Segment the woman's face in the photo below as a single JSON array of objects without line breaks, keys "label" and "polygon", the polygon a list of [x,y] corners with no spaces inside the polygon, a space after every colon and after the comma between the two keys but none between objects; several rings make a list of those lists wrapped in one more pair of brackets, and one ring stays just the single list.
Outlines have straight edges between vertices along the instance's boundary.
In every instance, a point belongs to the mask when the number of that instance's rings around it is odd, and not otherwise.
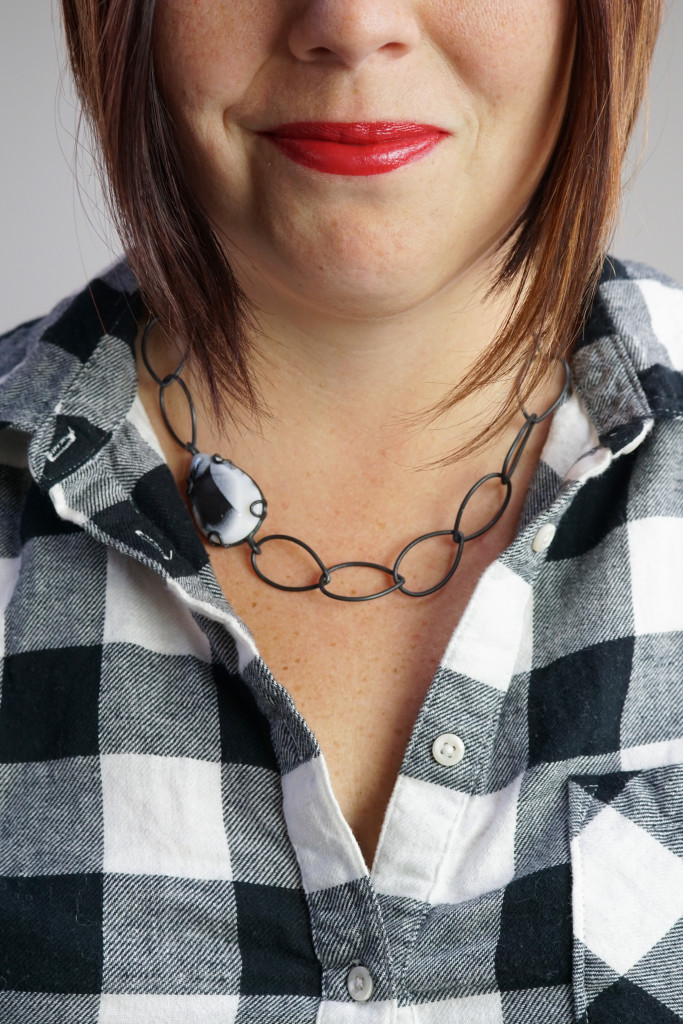
[{"label": "woman's face", "polygon": [[[175,122],[193,187],[223,237],[247,293],[260,302],[266,294],[351,316],[383,316],[419,305],[464,275],[510,227],[529,200],[552,151],[564,107],[573,36],[573,6],[566,0],[157,0],[155,57],[158,78]],[[346,125],[341,142],[329,139],[339,125]]]}]

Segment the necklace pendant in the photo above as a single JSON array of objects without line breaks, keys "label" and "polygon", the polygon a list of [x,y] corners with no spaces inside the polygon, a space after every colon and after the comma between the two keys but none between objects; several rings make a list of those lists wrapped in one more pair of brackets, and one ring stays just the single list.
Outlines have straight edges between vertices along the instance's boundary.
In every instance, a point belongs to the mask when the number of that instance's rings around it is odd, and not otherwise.
[{"label": "necklace pendant", "polygon": [[229,461],[216,454],[197,453],[193,457],[187,482],[187,489],[196,523],[201,531],[213,545],[227,547],[238,545],[249,539],[261,525],[267,513],[267,503],[259,487],[249,475]]}]

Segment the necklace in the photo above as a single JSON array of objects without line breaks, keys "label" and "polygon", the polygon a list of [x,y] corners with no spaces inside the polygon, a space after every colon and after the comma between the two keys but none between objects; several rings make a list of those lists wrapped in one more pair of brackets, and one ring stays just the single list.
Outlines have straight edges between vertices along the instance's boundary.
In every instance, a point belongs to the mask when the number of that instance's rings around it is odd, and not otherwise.
[{"label": "necklace", "polygon": [[[181,375],[187,361],[187,352],[175,371],[161,378],[149,363],[147,346],[150,329],[157,321],[153,317],[147,324],[142,338],[141,353],[145,367],[159,387],[159,405],[163,422],[175,443],[192,455],[187,488],[196,525],[209,542],[217,546],[232,547],[247,543],[250,549],[251,566],[258,577],[273,588],[291,592],[320,591],[331,599],[355,603],[376,599],[398,591],[410,597],[425,597],[439,590],[452,578],[460,563],[465,545],[490,530],[499,520],[508,506],[512,492],[512,479],[534,427],[552,414],[566,399],[570,380],[568,364],[564,361],[565,378],[561,394],[541,415],[527,413],[521,406],[525,422],[518,432],[504,459],[500,471],[486,474],[471,487],[461,502],[452,528],[424,533],[408,543],[399,554],[392,567],[365,561],[348,561],[327,567],[311,546],[296,537],[284,534],[257,535],[267,515],[267,502],[260,488],[249,475],[226,458],[199,452],[196,444],[197,432],[195,407],[188,387]],[[435,585],[421,590],[410,589],[400,570],[405,557],[420,544],[436,537],[450,537],[453,543],[453,553],[448,570]],[[293,544],[307,553],[319,571],[318,580],[302,585],[289,585],[278,582],[265,574],[258,562],[264,545],[278,541]],[[484,526],[469,534],[462,533],[461,527],[466,508],[482,486],[491,480],[498,480],[504,490],[500,507]],[[385,573],[390,581],[384,589],[367,595],[344,595],[329,590],[333,574],[347,568],[366,568]],[[183,441],[176,433],[167,416],[165,401],[166,390],[173,384],[178,385],[187,403],[191,422],[191,441]]]}]

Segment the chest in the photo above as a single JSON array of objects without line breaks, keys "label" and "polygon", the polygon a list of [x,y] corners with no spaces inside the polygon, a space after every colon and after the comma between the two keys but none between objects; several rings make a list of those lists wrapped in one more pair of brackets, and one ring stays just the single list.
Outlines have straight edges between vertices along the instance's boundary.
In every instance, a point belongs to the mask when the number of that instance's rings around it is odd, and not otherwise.
[{"label": "chest", "polygon": [[212,564],[224,592],[237,595],[232,605],[251,630],[262,657],[278,682],[287,689],[297,708],[313,732],[324,754],[336,799],[359,844],[367,865],[372,863],[384,816],[416,720],[446,648],[492,551],[484,546],[469,553],[451,583],[430,597],[414,599],[396,592],[374,602],[352,603],[334,601],[315,591],[302,594],[283,593],[268,587],[239,565],[234,552],[212,551]]}]

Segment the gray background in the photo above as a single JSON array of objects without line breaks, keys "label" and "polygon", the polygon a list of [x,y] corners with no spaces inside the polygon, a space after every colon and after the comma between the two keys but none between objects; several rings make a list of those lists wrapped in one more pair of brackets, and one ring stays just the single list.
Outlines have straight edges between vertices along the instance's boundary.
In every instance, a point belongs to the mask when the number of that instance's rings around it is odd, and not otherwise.
[{"label": "gray background", "polygon": [[[0,331],[47,311],[60,298],[81,286],[119,253],[119,243],[103,212],[101,199],[87,152],[74,153],[75,102],[65,71],[60,29],[51,0],[0,0],[0,139],[0,223],[2,231],[0,250]],[[669,0],[669,11],[658,46],[652,79],[649,139],[643,151],[640,132],[633,148],[632,168],[640,152],[640,171],[625,196],[621,224],[612,250],[615,254],[651,263],[683,282],[683,246],[678,242],[683,222],[683,142],[680,125],[683,90],[683,62],[680,58],[683,35],[683,0]],[[78,186],[73,175],[77,166]]]}]

